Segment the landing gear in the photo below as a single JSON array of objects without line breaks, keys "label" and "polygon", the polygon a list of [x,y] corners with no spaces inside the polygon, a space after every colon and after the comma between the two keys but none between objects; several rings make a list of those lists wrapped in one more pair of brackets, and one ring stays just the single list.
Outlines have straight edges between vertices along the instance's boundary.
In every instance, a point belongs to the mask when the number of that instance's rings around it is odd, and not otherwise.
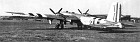
[{"label": "landing gear", "polygon": [[60,24],[62,30],[63,28],[64,30],[64,24]]},{"label": "landing gear", "polygon": [[125,27],[123,23],[119,23],[119,26],[117,26],[121,29],[124,29]]},{"label": "landing gear", "polygon": [[125,26],[121,26],[123,27],[118,27],[121,29],[125,29]]},{"label": "landing gear", "polygon": [[78,30],[79,28],[81,30],[83,27],[84,26],[80,23],[77,23]]},{"label": "landing gear", "polygon": [[100,28],[102,28],[104,29],[108,28],[104,26]]},{"label": "landing gear", "polygon": [[[55,27],[57,29],[63,29],[64,27],[64,21],[60,20],[60,23],[57,23]],[[60,27],[62,28],[59,28]]]},{"label": "landing gear", "polygon": [[58,22],[55,27],[57,29],[59,29],[60,24]]}]

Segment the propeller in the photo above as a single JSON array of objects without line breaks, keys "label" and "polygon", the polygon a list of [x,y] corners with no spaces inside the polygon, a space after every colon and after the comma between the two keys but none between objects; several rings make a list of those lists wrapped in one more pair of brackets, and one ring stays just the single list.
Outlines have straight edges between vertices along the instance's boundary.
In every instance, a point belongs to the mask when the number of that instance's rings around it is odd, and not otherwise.
[{"label": "propeller", "polygon": [[55,14],[60,14],[58,15],[64,18],[64,23],[65,25],[67,21],[66,20],[67,16],[64,15],[59,12],[61,12],[63,8],[59,8],[61,9],[57,12],[55,12],[50,8],[51,11]]},{"label": "propeller", "polygon": [[51,11],[52,12],[55,14],[56,14],[60,13],[63,8],[61,8],[58,12],[54,12],[51,8],[49,8]]},{"label": "propeller", "polygon": [[88,14],[86,13],[90,10],[89,9],[84,13],[81,12],[79,8],[78,11],[82,14]]},{"label": "propeller", "polygon": [[89,10],[89,9],[85,12],[86,15],[87,13]]},{"label": "propeller", "polygon": [[56,13],[60,13],[63,8],[62,8]]},{"label": "propeller", "polygon": [[78,11],[82,14],[83,14],[80,10],[79,8]]},{"label": "propeller", "polygon": [[50,8],[48,9],[50,9],[52,13],[57,14]]}]

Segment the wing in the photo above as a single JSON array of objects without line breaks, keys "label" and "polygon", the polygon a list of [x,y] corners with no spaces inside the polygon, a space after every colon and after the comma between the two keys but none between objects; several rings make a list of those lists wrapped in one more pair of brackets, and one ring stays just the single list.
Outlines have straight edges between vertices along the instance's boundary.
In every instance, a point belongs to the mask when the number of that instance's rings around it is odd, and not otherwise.
[{"label": "wing", "polygon": [[48,18],[53,19],[63,19],[61,20],[65,19],[59,15],[55,15],[43,14],[48,17],[45,18],[47,18],[50,19]]},{"label": "wing", "polygon": [[[32,13],[24,14],[26,13],[16,12],[5,12],[8,13],[14,14],[18,14],[20,15],[16,15],[8,16],[7,20],[8,19],[34,19],[36,16]],[[4,17],[4,19],[5,19],[5,18]]]},{"label": "wing", "polygon": [[25,15],[27,14],[20,12],[5,12],[7,13],[11,13],[13,15],[14,14]]}]

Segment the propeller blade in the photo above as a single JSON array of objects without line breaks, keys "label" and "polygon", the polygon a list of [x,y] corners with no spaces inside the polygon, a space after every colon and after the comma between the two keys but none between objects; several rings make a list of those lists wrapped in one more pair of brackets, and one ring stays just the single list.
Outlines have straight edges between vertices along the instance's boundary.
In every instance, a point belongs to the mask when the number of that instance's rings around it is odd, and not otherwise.
[{"label": "propeller blade", "polygon": [[50,8],[49,8],[52,13],[57,14]]},{"label": "propeller blade", "polygon": [[83,14],[80,10],[79,8],[78,11],[82,14]]},{"label": "propeller blade", "polygon": [[86,15],[87,13],[89,10],[89,9],[85,12]]},{"label": "propeller blade", "polygon": [[63,8],[62,8],[56,13],[60,13]]}]

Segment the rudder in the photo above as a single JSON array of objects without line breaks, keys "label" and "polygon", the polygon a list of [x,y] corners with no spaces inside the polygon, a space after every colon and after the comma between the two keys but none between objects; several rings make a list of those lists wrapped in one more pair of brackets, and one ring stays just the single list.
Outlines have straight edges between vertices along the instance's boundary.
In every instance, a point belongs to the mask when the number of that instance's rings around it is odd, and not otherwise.
[{"label": "rudder", "polygon": [[120,21],[121,9],[121,4],[117,4],[119,3],[117,2],[112,4],[108,14],[106,19],[109,21],[115,22],[119,22]]}]

